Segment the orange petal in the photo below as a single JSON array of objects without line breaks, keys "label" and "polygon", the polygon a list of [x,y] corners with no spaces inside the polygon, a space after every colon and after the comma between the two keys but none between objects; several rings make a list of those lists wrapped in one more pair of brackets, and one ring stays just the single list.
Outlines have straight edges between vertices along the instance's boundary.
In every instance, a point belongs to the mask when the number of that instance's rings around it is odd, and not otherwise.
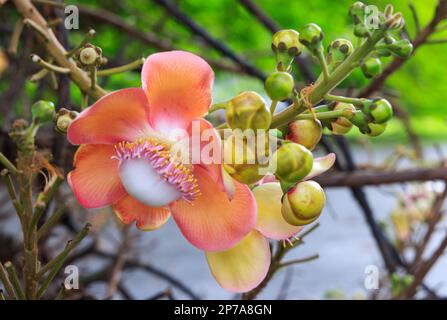
[{"label": "orange petal", "polygon": [[142,71],[142,81],[143,87],[149,100],[151,124],[158,131],[167,133],[173,129],[186,129],[191,121],[195,118],[203,116],[208,110],[211,104],[211,89],[214,78],[214,74],[207,62],[198,56],[188,52],[180,51],[172,51],[153,54],[148,57],[145,62]]},{"label": "orange petal", "polygon": [[223,192],[225,189],[222,173],[222,145],[220,137],[210,122],[202,118],[198,118],[193,120],[187,130],[189,136],[191,149],[191,163],[196,164],[205,169],[212,178],[220,187]]},{"label": "orange petal", "polygon": [[232,201],[229,200],[227,194],[221,191],[212,178],[203,168],[196,166],[194,172],[201,194],[198,198],[191,203],[181,200],[176,202],[171,205],[171,211],[174,219],[185,237],[194,245],[200,249],[207,251],[216,251],[225,250],[233,246],[238,242],[250,231],[254,228],[257,215],[256,202],[249,188],[245,185],[235,182],[235,194]]},{"label": "orange petal", "polygon": [[260,231],[266,237],[276,240],[281,240],[289,238],[299,232],[303,227],[290,225],[283,217],[281,211],[281,200],[283,193],[279,183],[275,182],[269,182],[256,187],[252,191],[256,199],[258,210],[258,219],[256,229]]},{"label": "orange petal", "polygon": [[136,221],[136,226],[140,229],[145,231],[149,231],[157,229],[163,225],[167,222],[170,216],[170,211],[166,208],[154,208],[143,204],[138,201],[129,195],[126,195],[113,205],[113,209],[117,216],[124,224],[128,224],[132,222],[132,221]]},{"label": "orange petal", "polygon": [[112,92],[101,98],[90,107],[83,111],[72,123],[68,129],[67,136],[69,141],[73,144],[114,144],[124,141],[133,141],[140,137],[146,136],[151,130],[149,123],[148,110],[148,102],[143,90],[138,88],[130,88]]},{"label": "orange petal", "polygon": [[255,230],[253,230],[238,243],[233,247],[225,251],[206,253],[206,257],[211,271],[216,280],[224,289],[235,292],[246,292],[258,286],[265,277],[269,269],[271,258],[271,254],[268,241],[263,235]]},{"label": "orange petal", "polygon": [[73,165],[76,168],[68,174],[68,181],[79,203],[86,208],[96,208],[105,206],[115,202],[126,194],[125,190],[121,183],[118,173],[118,161],[111,159],[112,156],[116,154],[113,145],[81,145],[76,152]]}]

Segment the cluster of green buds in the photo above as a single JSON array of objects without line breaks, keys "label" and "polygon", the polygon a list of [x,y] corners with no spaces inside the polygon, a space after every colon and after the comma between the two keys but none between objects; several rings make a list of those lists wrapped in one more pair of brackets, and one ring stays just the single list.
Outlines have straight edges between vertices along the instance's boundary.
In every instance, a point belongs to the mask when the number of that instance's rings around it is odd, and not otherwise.
[{"label": "cluster of green buds", "polygon": [[296,30],[288,29],[286,30],[281,30],[275,33],[272,38],[272,49],[276,56],[277,62],[277,66],[278,70],[283,71],[288,70],[294,58],[300,55],[303,49],[303,45],[299,42],[299,34]]},{"label": "cluster of green buds", "polygon": [[358,127],[361,133],[371,136],[377,136],[381,134],[385,131],[388,121],[392,118],[393,114],[393,110],[391,104],[385,99],[382,98],[378,99],[371,100],[365,99],[361,99],[362,103],[360,106],[361,112],[357,112],[354,117],[349,120]]}]

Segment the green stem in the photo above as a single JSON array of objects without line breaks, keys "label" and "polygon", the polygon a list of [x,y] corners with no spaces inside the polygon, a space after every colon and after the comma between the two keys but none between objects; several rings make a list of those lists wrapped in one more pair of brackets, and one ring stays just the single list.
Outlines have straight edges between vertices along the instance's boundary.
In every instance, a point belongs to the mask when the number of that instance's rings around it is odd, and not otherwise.
[{"label": "green stem", "polygon": [[5,268],[1,262],[0,263],[0,279],[6,291],[9,300],[10,299],[17,299],[13,286],[8,276],[8,274]]},{"label": "green stem", "polygon": [[54,212],[46,222],[42,225],[38,231],[37,238],[40,239],[46,235],[47,235],[50,230],[55,226],[65,212],[66,208],[66,206],[62,206]]},{"label": "green stem", "polygon": [[96,32],[94,29],[90,29],[83,39],[79,44],[79,45],[67,52],[67,57],[71,57],[72,56],[81,48],[85,45],[92,39],[93,39],[96,34]]},{"label": "green stem", "polygon": [[144,58],[140,58],[128,64],[121,66],[113,68],[106,69],[100,70],[97,72],[97,76],[108,76],[128,71],[135,69],[139,67],[144,64],[145,59]]},{"label": "green stem", "polygon": [[91,83],[91,87],[93,90],[96,86],[97,80],[97,70],[96,66],[94,66],[90,68],[90,75]]},{"label": "green stem", "polygon": [[208,109],[208,114],[209,114],[216,111],[226,109],[227,104],[229,104],[226,102],[221,102],[213,104],[209,110]]},{"label": "green stem", "polygon": [[[348,118],[353,116],[352,111],[348,108],[344,108],[342,109],[337,110],[322,112],[316,112],[315,114],[317,118],[317,119],[322,120],[332,119],[342,117],[348,117]],[[300,120],[305,120],[310,119],[310,120],[314,119],[314,115],[309,113],[303,113],[299,115],[294,118]]]},{"label": "green stem", "polygon": [[365,100],[364,98],[356,98],[340,96],[330,95],[332,94],[326,94],[325,99],[327,100],[340,102],[345,103],[352,104],[356,106],[362,106]]},{"label": "green stem", "polygon": [[10,261],[9,261],[4,264],[5,269],[8,273],[8,275],[17,297],[21,300],[25,300],[25,296],[22,290],[16,271],[14,267]]},{"label": "green stem", "polygon": [[87,235],[91,227],[91,223],[87,223],[85,227],[79,232],[73,240],[67,243],[67,245],[63,251],[43,267],[41,269],[37,274],[37,278],[40,278],[45,275],[48,271],[57,269],[58,271],[63,263],[69,254]]},{"label": "green stem", "polygon": [[316,254],[305,258],[292,260],[279,264],[278,269],[281,268],[295,264],[305,263],[310,261],[315,260],[319,258],[319,254]]},{"label": "green stem", "polygon": [[31,57],[32,61],[40,66],[42,66],[41,67],[53,72],[62,74],[66,74],[70,73],[70,69],[62,67],[57,66],[45,61],[37,55],[35,54],[34,53]]},{"label": "green stem", "polygon": [[323,77],[324,81],[328,81],[330,77],[330,75],[326,60],[324,53],[324,51],[322,47],[320,47],[320,48],[316,50],[315,55],[316,56],[321,68],[323,73]]},{"label": "green stem", "polygon": [[87,108],[88,104],[88,98],[89,98],[88,94],[87,94],[83,92],[82,91],[81,102],[81,110],[85,110],[83,109]]},{"label": "green stem", "polygon": [[0,152],[0,163],[2,163],[5,168],[8,169],[9,172],[15,175],[16,175],[19,173],[17,168],[10,162],[4,154]]}]

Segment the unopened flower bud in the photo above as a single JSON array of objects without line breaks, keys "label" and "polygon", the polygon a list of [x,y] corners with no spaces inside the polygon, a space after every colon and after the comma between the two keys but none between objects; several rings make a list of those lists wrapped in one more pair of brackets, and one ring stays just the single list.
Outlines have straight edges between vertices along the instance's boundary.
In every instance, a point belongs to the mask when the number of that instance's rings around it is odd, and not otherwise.
[{"label": "unopened flower bud", "polygon": [[363,111],[364,112],[370,115],[373,120],[374,123],[378,123],[381,124],[387,122],[392,118],[393,114],[393,109],[390,103],[385,99],[375,99],[370,103],[365,105],[365,107]]},{"label": "unopened flower bud", "polygon": [[352,18],[352,20],[354,24],[354,35],[358,37],[367,37],[370,33],[365,23],[365,14],[366,6],[363,2],[358,1],[351,5],[351,6],[349,10],[349,13]]},{"label": "unopened flower bud", "polygon": [[311,171],[313,164],[313,157],[311,152],[303,146],[299,144],[291,142],[286,142],[275,152],[272,158],[272,165],[276,166],[276,170],[272,169],[272,170],[275,175],[281,182],[283,187],[287,187],[292,185],[302,179]]},{"label": "unopened flower bud", "polygon": [[337,39],[333,41],[330,44],[327,49],[328,52],[327,57],[327,61],[329,69],[332,70],[342,63],[348,56],[352,54],[353,50],[353,45],[349,40],[343,39]]},{"label": "unopened flower bud", "polygon": [[303,119],[301,120],[295,120],[289,124],[289,131],[286,137],[287,139],[299,144],[300,144],[310,150],[313,150],[320,140],[322,136],[323,129],[320,121],[311,119]]},{"label": "unopened flower bud", "polygon": [[58,110],[58,112],[54,115],[53,120],[54,124],[55,122],[55,127],[57,131],[64,134],[67,133],[68,128],[76,117],[80,114],[79,113],[75,111],[71,111],[67,109],[63,108],[62,108]]},{"label": "unopened flower bud", "polygon": [[387,125],[387,123],[377,124],[379,123],[369,123],[368,125],[368,129],[366,132],[362,132],[369,136],[373,137],[381,135],[385,130]]},{"label": "unopened flower bud", "polygon": [[280,66],[282,70],[286,70],[294,58],[300,54],[303,49],[303,45],[299,41],[299,33],[292,29],[284,29],[286,30],[281,30],[275,33],[272,38],[272,49],[275,54],[277,58],[277,62]]},{"label": "unopened flower bud", "polygon": [[[223,152],[224,150],[224,168],[233,178],[242,183],[247,184],[252,184],[260,180],[264,176],[267,171],[268,163],[269,152],[268,138],[263,141],[257,140],[259,136],[248,137],[241,134],[233,134],[224,141]],[[264,143],[263,149],[257,145],[260,143]],[[266,162],[260,163],[261,159]],[[264,172],[261,168],[265,168]],[[257,154],[261,152],[264,154]]]},{"label": "unopened flower bud", "polygon": [[345,103],[337,102],[335,107],[334,110],[346,110],[351,111],[352,115],[353,116],[343,117],[339,117],[330,123],[330,129],[333,134],[339,135],[343,135],[349,132],[351,129],[353,125],[348,119],[353,117],[356,113],[356,109],[354,105],[347,103]]},{"label": "unopened flower bud", "polygon": [[277,101],[287,99],[291,94],[294,87],[294,80],[292,76],[287,72],[275,72],[268,76],[265,82],[265,89],[267,93],[271,99]]},{"label": "unopened flower bud", "polygon": [[324,34],[321,28],[317,25],[313,23],[310,23],[306,25],[300,30],[299,37],[299,41],[304,45],[311,51],[315,51],[320,49],[322,44],[322,40],[324,36]]},{"label": "unopened flower bud", "polygon": [[297,184],[288,191],[283,197],[281,210],[284,218],[287,222],[293,225],[300,226],[306,225],[318,219],[325,205],[326,200],[324,191],[318,183],[314,181],[304,181]]},{"label": "unopened flower bud", "polygon": [[367,78],[371,78],[376,76],[382,73],[382,64],[379,58],[375,57],[371,57],[361,62],[361,69],[363,73]]},{"label": "unopened flower bud", "polygon": [[49,101],[40,100],[33,104],[31,108],[33,122],[37,120],[40,123],[46,123],[52,121],[55,110],[55,108],[53,103]]},{"label": "unopened flower bud", "polygon": [[247,129],[251,129],[255,130],[260,129],[268,129],[271,122],[271,114],[265,103],[264,99],[257,93],[252,91],[248,91],[242,93],[230,100],[226,108],[226,119],[229,126],[233,129],[239,129],[243,130]]},{"label": "unopened flower bud", "polygon": [[413,46],[411,42],[407,39],[402,39],[395,42],[388,46],[389,50],[395,55],[402,58],[407,58],[411,55],[413,50]]},{"label": "unopened flower bud", "polygon": [[95,66],[97,67],[104,63],[104,59],[102,56],[102,49],[91,44],[87,44],[79,50],[77,56],[77,60],[81,68],[82,67],[91,67]]}]

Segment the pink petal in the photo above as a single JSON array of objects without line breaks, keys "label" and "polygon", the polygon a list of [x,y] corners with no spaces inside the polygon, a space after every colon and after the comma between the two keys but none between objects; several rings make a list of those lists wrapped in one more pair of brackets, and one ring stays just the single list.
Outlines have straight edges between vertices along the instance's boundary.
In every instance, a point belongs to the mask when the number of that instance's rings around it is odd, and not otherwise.
[{"label": "pink petal", "polygon": [[207,62],[198,56],[188,52],[181,51],[160,52],[149,56],[145,62],[142,71],[142,83],[150,104],[150,117],[152,126],[158,131],[167,134],[173,129],[186,129],[190,123],[194,118],[201,117],[207,112],[211,104],[211,89],[214,78],[214,74]]},{"label": "pink petal", "polygon": [[234,199],[230,201],[226,193],[221,191],[207,171],[200,167],[196,166],[194,172],[201,194],[198,198],[191,203],[181,200],[176,202],[171,205],[171,210],[173,217],[183,234],[192,244],[200,249],[207,251],[218,251],[227,249],[233,246],[243,238],[247,233],[253,229],[256,223],[257,214],[256,209],[256,202],[249,188],[245,185],[235,182],[235,194]]},{"label": "pink petal", "polygon": [[68,174],[68,182],[72,189],[79,203],[86,208],[97,208],[112,204],[125,195],[126,193],[121,183],[118,173],[118,161],[110,159],[115,153],[115,148],[111,145],[81,145],[76,152],[73,165],[76,168]]},{"label": "pink petal", "polygon": [[68,140],[73,144],[115,144],[122,141],[133,141],[140,137],[146,136],[151,130],[149,123],[147,99],[142,89],[136,88],[130,88],[111,92],[97,101],[90,107],[84,110],[72,123],[68,129],[67,136]]},{"label": "pink petal", "polygon": [[206,255],[209,267],[213,275],[217,281],[224,289],[235,292],[247,292],[257,287],[265,277],[269,268],[271,260],[271,254],[268,241],[261,233],[254,230],[247,235],[237,244],[233,247],[225,251],[217,252],[207,252]]},{"label": "pink petal", "polygon": [[309,180],[325,172],[331,168],[335,162],[337,156],[333,153],[328,154],[328,155],[314,159],[313,166],[311,172],[302,180]]},{"label": "pink petal", "polygon": [[136,220],[136,226],[140,229],[145,231],[149,231],[157,229],[162,226],[168,221],[170,214],[168,208],[154,208],[143,204],[138,201],[129,195],[126,195],[118,201],[113,205],[113,209],[117,216],[124,224],[128,224]]}]

